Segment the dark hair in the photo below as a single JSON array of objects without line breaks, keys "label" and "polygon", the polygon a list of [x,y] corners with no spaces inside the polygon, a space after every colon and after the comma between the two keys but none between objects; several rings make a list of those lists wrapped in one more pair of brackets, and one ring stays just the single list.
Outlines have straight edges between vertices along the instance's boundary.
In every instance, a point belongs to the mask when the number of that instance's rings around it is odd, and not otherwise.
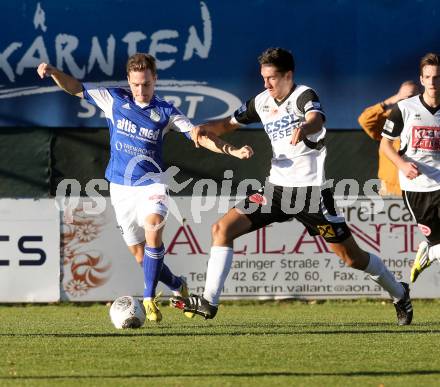
[{"label": "dark hair", "polygon": [[153,76],[156,76],[157,72],[155,58],[151,55],[143,53],[137,53],[129,57],[126,67],[127,75],[132,71],[144,71],[150,69]]},{"label": "dark hair", "polygon": [[293,56],[291,52],[282,48],[268,48],[259,56],[258,60],[260,65],[270,65],[276,67],[277,71],[284,73],[290,71],[294,72],[295,68],[295,62]]},{"label": "dark hair", "polygon": [[420,75],[424,75],[422,73],[424,67],[427,66],[431,65],[434,66],[440,66],[440,59],[438,54],[432,53],[428,53],[421,59],[419,68],[420,70]]}]

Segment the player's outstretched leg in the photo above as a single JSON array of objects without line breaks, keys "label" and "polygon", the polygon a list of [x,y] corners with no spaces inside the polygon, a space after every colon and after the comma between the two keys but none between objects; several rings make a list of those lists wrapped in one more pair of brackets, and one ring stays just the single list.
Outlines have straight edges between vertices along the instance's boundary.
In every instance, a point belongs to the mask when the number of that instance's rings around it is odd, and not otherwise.
[{"label": "player's outstretched leg", "polygon": [[172,305],[177,308],[182,310],[186,313],[194,313],[202,316],[206,319],[210,319],[214,318],[217,312],[220,295],[231,267],[233,256],[233,250],[231,247],[223,246],[211,246],[210,258],[208,262],[207,272],[205,284],[205,290],[203,296],[196,295],[192,295],[188,297],[175,297],[170,300]]},{"label": "player's outstretched leg", "polygon": [[233,208],[224,216],[212,226],[213,245],[211,248],[206,275],[205,288],[203,296],[193,295],[186,297],[176,297],[170,300],[172,305],[187,312],[194,313],[202,316],[206,319],[213,319],[217,313],[220,295],[232,264],[233,256],[233,252],[232,243],[235,238],[248,232],[251,227],[251,222],[247,217]]},{"label": "player's outstretched leg", "polygon": [[413,317],[413,310],[409,293],[409,285],[403,282],[397,282],[393,274],[389,271],[380,258],[369,252],[369,261],[367,266],[364,271],[369,274],[370,278],[377,283],[388,292],[393,299],[393,302],[396,310],[398,326],[410,325]]},{"label": "player's outstretched leg", "polygon": [[212,305],[202,296],[192,294],[188,297],[174,297],[171,299],[171,303],[174,307],[182,310],[188,313],[198,314],[206,319],[213,319],[217,312],[218,308],[216,305]]},{"label": "player's outstretched leg", "polygon": [[356,243],[352,236],[351,236],[340,243],[329,243],[332,249],[347,265],[355,269],[361,270],[368,274],[370,278],[388,292],[392,298],[396,309],[398,325],[408,325],[412,322],[413,311],[409,294],[409,285],[397,282],[393,274],[389,271],[380,258],[373,254],[363,251]]},{"label": "player's outstretched leg", "polygon": [[412,324],[411,323],[413,316],[413,310],[409,293],[409,287],[407,283],[401,282],[397,282],[393,275],[386,267],[381,259],[373,254],[369,253],[370,259],[367,268],[363,271],[369,274],[370,278],[388,292],[393,299],[393,303],[395,307],[397,316],[397,322],[400,326]]},{"label": "player's outstretched leg", "polygon": [[208,264],[204,295],[203,296],[195,295],[185,296],[183,293],[181,297],[173,297],[171,300],[171,305],[179,309],[183,310],[186,316],[191,313],[200,315],[206,319],[210,319],[214,318],[217,312],[220,295],[231,266],[233,257],[233,249],[229,247],[217,246],[212,246],[210,257]]}]

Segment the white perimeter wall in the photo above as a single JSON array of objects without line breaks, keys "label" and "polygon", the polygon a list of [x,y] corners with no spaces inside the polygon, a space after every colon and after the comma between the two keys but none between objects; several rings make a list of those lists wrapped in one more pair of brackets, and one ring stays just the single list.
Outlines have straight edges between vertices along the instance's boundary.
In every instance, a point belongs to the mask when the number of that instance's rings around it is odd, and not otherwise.
[{"label": "white perimeter wall", "polygon": [[[143,272],[128,251],[119,232],[109,199],[102,214],[88,215],[82,209],[83,198],[67,222],[55,206],[55,200],[22,200],[0,199],[0,302],[47,302],[60,300],[85,301],[107,301],[122,295],[143,295]],[[389,297],[361,272],[345,267],[335,255],[330,252],[322,237],[311,237],[297,220],[280,224],[275,224],[242,237],[236,241],[233,265],[223,292],[223,299],[241,298],[252,299],[284,298],[291,297],[306,299],[355,298],[361,297],[384,298]],[[345,215],[354,236],[363,249],[380,256],[398,280],[409,282],[410,269],[418,244],[423,238],[400,199],[386,200],[382,209],[379,204],[363,199],[344,206]],[[186,276],[192,292],[202,293],[211,240],[210,227],[232,204],[226,198],[175,197],[164,235],[167,251],[166,262],[174,272]],[[436,298],[440,296],[440,266],[436,263],[424,273],[412,287],[412,298]],[[170,295],[170,291],[159,286],[165,295]]]}]

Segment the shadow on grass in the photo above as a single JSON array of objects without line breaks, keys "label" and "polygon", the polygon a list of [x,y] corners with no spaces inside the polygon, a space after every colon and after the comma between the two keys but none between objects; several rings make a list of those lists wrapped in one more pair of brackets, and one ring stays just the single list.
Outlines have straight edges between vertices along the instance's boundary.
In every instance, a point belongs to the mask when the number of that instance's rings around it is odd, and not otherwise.
[{"label": "shadow on grass", "polygon": [[170,373],[164,374],[141,373],[135,374],[113,375],[53,375],[47,376],[39,375],[33,376],[29,375],[11,376],[0,376],[0,380],[46,380],[69,379],[125,379],[129,378],[162,379],[181,377],[182,378],[199,378],[222,377],[244,377],[248,378],[269,377],[339,377],[388,377],[412,376],[433,375],[440,375],[440,370],[410,370],[408,371],[363,371],[341,372],[296,372],[284,371],[262,372],[245,372],[241,373],[235,372],[228,373],[228,372],[189,374]]},{"label": "shadow on grass", "polygon": [[[109,338],[113,337],[117,338],[138,337],[192,337],[196,336],[203,337],[242,336],[272,336],[305,335],[335,335],[346,334],[361,335],[370,334],[374,335],[379,334],[440,334],[440,329],[408,329],[408,327],[396,327],[393,329],[378,329],[374,330],[358,329],[342,329],[337,330],[323,329],[309,329],[293,331],[294,330],[276,330],[270,331],[275,327],[268,325],[268,330],[260,331],[254,331],[248,327],[241,331],[209,332],[210,331],[200,332],[194,332],[195,327],[198,331],[200,327],[189,326],[187,327],[180,327],[180,329],[188,328],[192,331],[184,332],[175,332],[176,327],[173,327],[173,332],[154,331],[148,330],[149,328],[111,332],[81,333],[0,333],[0,337],[22,338],[37,337],[72,338]],[[220,326],[210,327],[217,329]],[[261,330],[261,326],[257,327]],[[231,329],[231,326],[226,327]]]}]

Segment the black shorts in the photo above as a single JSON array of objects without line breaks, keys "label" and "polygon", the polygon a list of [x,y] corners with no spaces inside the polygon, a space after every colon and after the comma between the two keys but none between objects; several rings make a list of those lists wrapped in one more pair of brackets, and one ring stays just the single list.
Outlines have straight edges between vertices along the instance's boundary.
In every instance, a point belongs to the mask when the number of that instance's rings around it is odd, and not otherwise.
[{"label": "black shorts", "polygon": [[321,187],[288,187],[276,186],[272,184],[268,184],[259,190],[252,193],[246,198],[238,203],[235,208],[249,218],[252,224],[250,232],[275,222],[284,222],[294,218],[301,222],[312,236],[321,235],[327,242],[334,243],[339,243],[350,237],[351,233],[347,225],[343,216],[337,213],[332,193],[330,189],[321,189]]},{"label": "black shorts", "polygon": [[402,191],[405,204],[413,217],[417,223],[419,228],[431,245],[440,244],[440,190],[435,190],[437,191],[425,192]]}]

